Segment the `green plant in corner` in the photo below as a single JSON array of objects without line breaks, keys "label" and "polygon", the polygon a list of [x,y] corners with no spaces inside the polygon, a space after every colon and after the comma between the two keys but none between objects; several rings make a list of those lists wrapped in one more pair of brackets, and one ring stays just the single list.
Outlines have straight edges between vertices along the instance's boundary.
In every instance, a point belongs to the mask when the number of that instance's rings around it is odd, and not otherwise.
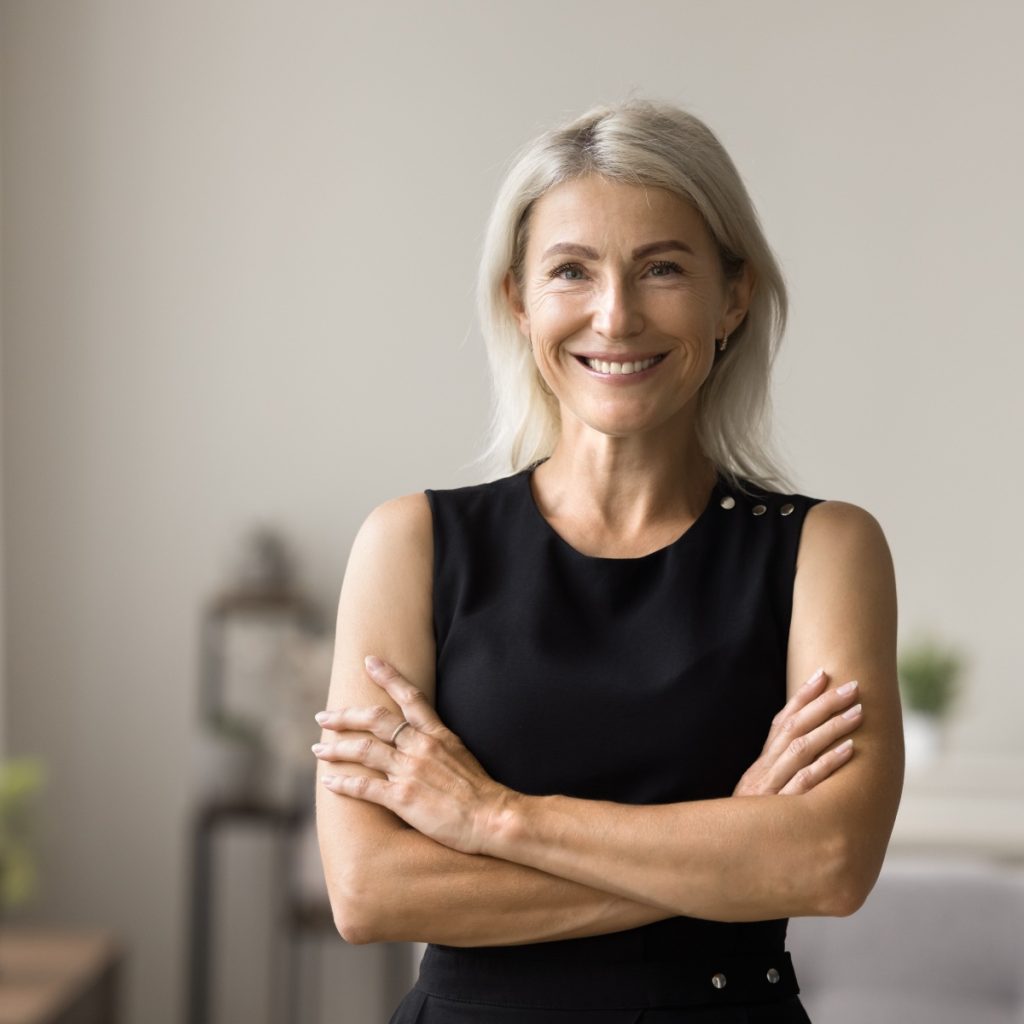
[{"label": "green plant in corner", "polygon": [[945,717],[960,691],[960,678],[964,665],[964,659],[960,652],[944,645],[933,637],[925,635],[908,646],[898,658],[898,673],[901,693],[908,708],[938,718]]},{"label": "green plant in corner", "polygon": [[44,763],[38,758],[22,757],[0,762],[0,910],[11,909],[27,901],[34,893],[37,883],[37,871],[32,841],[33,800],[45,781]]}]

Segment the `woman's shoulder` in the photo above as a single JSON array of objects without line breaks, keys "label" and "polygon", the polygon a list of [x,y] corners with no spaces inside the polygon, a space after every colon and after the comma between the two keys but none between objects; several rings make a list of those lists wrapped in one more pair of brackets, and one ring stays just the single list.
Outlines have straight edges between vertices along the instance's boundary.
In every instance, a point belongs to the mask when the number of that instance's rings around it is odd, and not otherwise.
[{"label": "woman's shoulder", "polygon": [[878,520],[867,508],[849,501],[833,499],[823,500],[819,499],[807,512],[804,531],[812,536],[820,536],[828,545],[843,544],[857,544],[877,547],[880,542],[884,543],[884,532]]},{"label": "woman's shoulder", "polygon": [[[793,521],[799,524],[801,559],[808,549],[814,549],[824,556],[841,549],[862,551],[869,557],[885,560],[887,545],[881,524],[867,508],[850,501],[820,497],[805,491],[766,486],[741,476],[727,489],[739,501],[745,501],[755,513],[778,511],[786,521]],[[798,510],[800,515],[791,515]]]},{"label": "woman's shoulder", "polygon": [[818,501],[807,510],[800,543],[800,562],[805,565],[817,563],[826,574],[844,566],[859,565],[865,573],[888,577],[893,573],[892,554],[883,529],[877,518],[867,509],[855,503],[843,500],[830,499]]},{"label": "woman's shoulder", "polygon": [[824,498],[801,490],[789,491],[782,488],[763,485],[742,476],[735,477],[731,482],[728,476],[723,476],[725,489],[752,502],[769,502],[777,505],[798,504],[806,506],[808,521],[825,522],[832,524],[860,524],[877,523],[873,515],[864,507],[848,501]]},{"label": "woman's shoulder", "polygon": [[390,551],[397,554],[407,554],[410,548],[422,550],[432,542],[432,518],[427,496],[423,491],[409,493],[386,499],[375,506],[367,513],[357,533],[355,541],[356,546]]},{"label": "woman's shoulder", "polygon": [[446,506],[465,507],[480,503],[507,492],[511,488],[519,473],[501,478],[475,483],[444,487],[429,487],[422,490],[399,495],[382,501],[369,512],[363,525],[364,530],[384,533],[390,536],[398,535],[429,540],[432,532],[434,506],[441,501]]}]

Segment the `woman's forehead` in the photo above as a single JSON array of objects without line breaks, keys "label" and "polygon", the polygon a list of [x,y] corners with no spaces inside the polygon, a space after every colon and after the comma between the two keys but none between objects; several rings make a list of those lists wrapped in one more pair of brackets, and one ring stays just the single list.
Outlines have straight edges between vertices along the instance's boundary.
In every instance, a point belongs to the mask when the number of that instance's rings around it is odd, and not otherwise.
[{"label": "woman's forehead", "polygon": [[529,248],[535,253],[541,253],[553,244],[561,242],[580,243],[599,248],[606,243],[636,245],[657,240],[649,233],[686,233],[692,242],[707,242],[707,237],[703,219],[692,203],[675,193],[657,186],[627,183],[593,175],[561,183],[548,190],[536,201],[531,212]]}]

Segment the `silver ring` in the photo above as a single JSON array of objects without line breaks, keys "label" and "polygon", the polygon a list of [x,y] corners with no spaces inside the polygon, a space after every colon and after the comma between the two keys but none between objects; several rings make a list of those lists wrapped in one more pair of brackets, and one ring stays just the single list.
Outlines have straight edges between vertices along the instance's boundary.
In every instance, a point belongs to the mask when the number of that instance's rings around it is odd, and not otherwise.
[{"label": "silver ring", "polygon": [[403,720],[401,724],[396,728],[389,741],[391,745],[395,745],[396,738],[402,730],[402,729],[411,724],[408,720]]}]

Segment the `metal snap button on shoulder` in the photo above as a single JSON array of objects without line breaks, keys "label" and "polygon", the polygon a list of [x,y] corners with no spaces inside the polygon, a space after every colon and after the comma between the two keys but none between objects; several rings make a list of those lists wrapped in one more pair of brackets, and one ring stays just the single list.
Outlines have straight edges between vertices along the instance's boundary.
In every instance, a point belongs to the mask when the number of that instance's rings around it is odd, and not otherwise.
[{"label": "metal snap button on shoulder", "polygon": [[790,503],[785,503],[780,509],[780,514],[784,516],[790,515],[794,510],[794,505]]},{"label": "metal snap button on shoulder", "polygon": [[723,509],[732,509],[736,503],[735,498],[730,495],[726,495],[721,499],[720,504]]},{"label": "metal snap button on shoulder", "polygon": [[755,516],[760,516],[764,514],[767,510],[767,506],[763,504],[758,504],[753,507],[752,511]]},{"label": "metal snap button on shoulder", "polygon": [[717,989],[721,989],[725,987],[727,979],[723,973],[719,972],[712,976],[711,981],[712,985]]},{"label": "metal snap button on shoulder", "polygon": [[773,984],[777,983],[780,979],[780,975],[778,971],[773,967],[767,971],[767,980]]}]

